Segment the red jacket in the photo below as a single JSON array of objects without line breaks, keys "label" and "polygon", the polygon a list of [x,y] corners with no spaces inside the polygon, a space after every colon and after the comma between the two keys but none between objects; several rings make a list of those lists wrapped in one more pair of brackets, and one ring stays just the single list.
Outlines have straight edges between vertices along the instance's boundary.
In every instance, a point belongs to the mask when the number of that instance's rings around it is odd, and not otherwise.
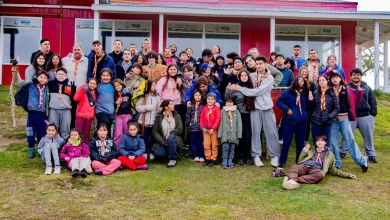
[{"label": "red jacket", "polygon": [[[79,101],[76,112],[76,116],[89,119],[93,119],[95,114],[95,105],[91,106],[89,102],[87,94],[86,94],[84,86],[80,86],[77,90],[74,96],[74,100],[77,101]],[[96,93],[92,95],[93,96],[96,103]]]},{"label": "red jacket", "polygon": [[209,112],[209,108],[208,105],[207,105],[202,108],[202,109],[200,117],[200,129],[204,129],[202,128],[217,130],[221,120],[220,109],[221,108],[214,105],[211,109],[211,114],[208,113]]},{"label": "red jacket", "polygon": [[362,89],[358,90],[357,89],[355,94],[355,92],[352,88],[348,86],[347,88],[349,93],[350,101],[350,105],[349,120],[351,121],[355,121],[356,119],[356,105],[357,105],[362,101],[363,95],[363,91]]}]

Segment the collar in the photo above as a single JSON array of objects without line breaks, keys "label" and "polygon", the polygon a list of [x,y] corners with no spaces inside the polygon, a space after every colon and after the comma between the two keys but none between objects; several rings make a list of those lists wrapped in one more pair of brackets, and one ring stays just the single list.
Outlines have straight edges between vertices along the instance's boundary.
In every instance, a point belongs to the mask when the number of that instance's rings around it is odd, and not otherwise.
[{"label": "collar", "polygon": [[222,108],[226,111],[236,111],[237,110],[237,106],[235,105],[231,106],[225,106]]}]

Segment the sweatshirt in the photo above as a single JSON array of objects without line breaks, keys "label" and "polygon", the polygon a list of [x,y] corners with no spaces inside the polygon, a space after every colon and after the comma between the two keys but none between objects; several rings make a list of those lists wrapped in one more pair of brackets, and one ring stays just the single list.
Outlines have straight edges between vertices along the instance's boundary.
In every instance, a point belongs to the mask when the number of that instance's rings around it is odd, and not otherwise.
[{"label": "sweatshirt", "polygon": [[[111,138],[106,138],[105,140],[101,140],[99,137],[95,137],[90,143],[89,147],[91,155],[91,161],[96,160],[102,162],[108,162],[117,157],[117,151],[115,143]],[[102,142],[104,145],[104,153],[102,156]]]},{"label": "sweatshirt", "polygon": [[115,92],[113,84],[111,82],[107,83],[100,82],[96,90],[98,94],[95,108],[96,110],[96,114],[103,112],[104,113],[112,116],[113,119],[114,115],[114,94]]},{"label": "sweatshirt", "polygon": [[71,101],[72,102],[73,95],[75,92],[75,87],[73,84],[72,86],[68,85],[68,79],[66,79],[62,82],[58,82],[56,78],[55,80],[49,81],[48,85],[49,87],[50,98],[49,107],[50,109],[63,110],[70,110],[72,107]]},{"label": "sweatshirt", "polygon": [[138,121],[139,125],[143,125],[143,121],[145,116],[145,126],[148,127],[152,127],[154,123],[155,119],[160,107],[160,97],[156,94],[152,95],[148,94],[145,100],[145,97],[140,97],[137,102],[135,107],[138,113],[139,112],[140,113]]},{"label": "sweatshirt", "polygon": [[46,134],[40,141],[38,145],[38,154],[41,156],[43,152],[45,145],[48,144],[52,143],[56,145],[59,150],[64,143],[64,140],[58,135],[57,135],[54,137],[48,137]]}]

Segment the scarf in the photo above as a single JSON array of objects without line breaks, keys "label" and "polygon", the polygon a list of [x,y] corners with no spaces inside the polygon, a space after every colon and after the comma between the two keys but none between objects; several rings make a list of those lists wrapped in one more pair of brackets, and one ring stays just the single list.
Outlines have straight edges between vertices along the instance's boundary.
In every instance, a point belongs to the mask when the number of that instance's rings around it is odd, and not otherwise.
[{"label": "scarf", "polygon": [[326,110],[326,97],[325,99],[326,95],[325,94],[328,89],[328,87],[325,87],[327,88],[323,90],[322,88],[321,91],[321,101],[320,106],[321,104],[321,110],[324,111]]},{"label": "scarf", "polygon": [[302,90],[301,88],[298,92],[298,90],[295,90],[296,94],[296,104],[299,108],[301,114],[302,116],[301,101],[300,99]]},{"label": "scarf", "polygon": [[165,119],[168,123],[168,129],[166,137],[169,137],[170,133],[172,129],[172,122],[174,119],[172,113],[173,112],[171,112],[167,114],[164,110],[163,114]]},{"label": "scarf", "polygon": [[68,141],[72,146],[76,146],[75,147],[80,145],[81,141],[81,139],[80,139],[73,141],[72,139],[68,139]]},{"label": "scarf", "polygon": [[233,130],[233,115],[231,110],[228,111],[230,126],[231,130]]},{"label": "scarf", "polygon": [[43,92],[45,88],[45,86],[42,86],[42,89],[37,83],[37,88],[39,91],[39,108],[42,108],[43,106]]},{"label": "scarf", "polygon": [[78,72],[78,64],[80,63],[81,59],[77,60],[75,58],[74,72],[74,77],[73,81],[76,81],[76,77]]},{"label": "scarf", "polygon": [[317,81],[318,75],[318,69],[317,71],[318,65],[317,60],[315,61],[310,61],[310,66],[311,66],[313,71],[312,72],[312,81]]},{"label": "scarf", "polygon": [[259,74],[256,70],[255,76],[254,74],[255,80],[255,88],[258,88],[263,80],[267,78],[268,78],[268,74],[266,72],[259,80]]},{"label": "scarf", "polygon": [[241,81],[238,81],[237,83],[239,86],[249,88],[250,84],[249,86],[249,81],[245,82]]},{"label": "scarf", "polygon": [[58,84],[59,87],[58,96],[61,100],[62,92],[62,87],[63,85],[62,84]]},{"label": "scarf", "polygon": [[105,54],[103,51],[102,54],[98,60],[97,57],[96,53],[95,52],[94,59],[94,65],[93,74],[92,74],[94,78],[96,78],[97,66],[100,61],[104,58]]},{"label": "scarf", "polygon": [[105,156],[105,139],[102,139],[101,142],[101,152],[100,152],[103,157]]}]

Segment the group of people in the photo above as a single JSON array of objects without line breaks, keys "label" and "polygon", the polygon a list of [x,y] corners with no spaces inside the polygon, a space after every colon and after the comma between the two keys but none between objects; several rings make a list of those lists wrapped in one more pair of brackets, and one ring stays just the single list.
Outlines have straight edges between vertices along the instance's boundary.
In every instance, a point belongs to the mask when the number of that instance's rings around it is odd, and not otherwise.
[{"label": "group of people", "polygon": [[[121,40],[115,40],[112,53],[105,53],[99,40],[92,41],[93,49],[88,56],[83,56],[81,44],[74,45],[72,53],[63,58],[51,52],[49,40],[43,39],[40,50],[32,54],[31,65],[26,69],[24,81],[19,74],[16,60],[12,61],[13,85],[19,88],[15,96],[16,102],[28,112],[26,131],[28,144],[28,156],[32,159],[35,155],[34,144],[38,142],[38,152],[47,166],[44,174],[51,174],[54,166],[54,173],[60,173],[60,159],[65,160],[74,177],[80,176],[85,177],[93,171],[96,175],[108,175],[121,167],[136,170],[148,170],[147,160],[168,159],[167,168],[176,166],[180,151],[184,145],[189,145],[193,160],[207,166],[215,166],[221,155],[223,168],[231,168],[236,165],[253,164],[259,167],[265,165],[261,162],[263,134],[265,138],[267,153],[270,157],[275,176],[283,176],[289,149],[295,135],[296,155],[296,164],[287,174],[282,185],[287,189],[297,188],[300,183],[319,183],[326,173],[352,178],[357,177],[339,170],[348,150],[357,165],[367,172],[369,162],[377,162],[373,141],[374,118],[377,114],[375,97],[370,87],[361,80],[362,72],[359,68],[350,70],[351,82],[347,85],[344,71],[337,63],[337,57],[329,55],[326,66],[318,59],[318,52],[312,49],[307,60],[300,56],[301,48],[298,44],[293,49],[293,55],[289,57],[273,52],[268,60],[254,47],[243,58],[233,51],[224,56],[218,44],[202,51],[201,57],[197,60],[192,57],[192,49],[188,48],[176,55],[177,47],[174,43],[161,54],[152,51],[150,41],[145,39],[139,52],[134,44],[124,51]],[[286,87],[276,102],[276,106],[284,112],[281,124],[277,127],[271,94],[274,87]],[[362,155],[352,133],[358,127],[364,139],[367,157]],[[314,149],[307,143],[311,131]],[[341,147],[339,143],[339,132],[343,139]]]}]

